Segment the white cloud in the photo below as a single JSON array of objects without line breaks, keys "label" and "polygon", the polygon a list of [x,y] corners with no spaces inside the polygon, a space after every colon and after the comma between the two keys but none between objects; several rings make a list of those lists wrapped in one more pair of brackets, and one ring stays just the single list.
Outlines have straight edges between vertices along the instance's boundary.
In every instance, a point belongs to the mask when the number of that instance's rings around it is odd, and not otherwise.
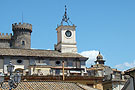
[{"label": "white cloud", "polygon": [[30,48],[32,49],[36,49],[39,50],[37,49],[41,50],[39,49],[44,50],[52,50],[48,48],[49,49],[37,48]]},{"label": "white cloud", "polygon": [[131,62],[126,62],[122,64],[115,65],[116,68],[120,70],[124,71],[131,68],[135,67],[135,61]]},{"label": "white cloud", "polygon": [[91,50],[89,51],[84,51],[80,53],[82,55],[89,58],[86,62],[86,66],[88,67],[92,67],[90,66],[95,63],[93,62],[95,61],[97,56],[99,52],[100,51],[95,50]]},{"label": "white cloud", "polygon": [[[92,50],[88,51],[84,51],[80,53],[82,55],[89,58],[86,62],[86,67],[91,67],[92,64],[93,66],[95,59],[96,61],[97,54],[98,56],[99,51],[95,50]],[[125,62],[122,64],[115,65],[114,67],[118,69],[119,70],[125,71],[125,70],[135,67],[135,61],[131,62]]]}]

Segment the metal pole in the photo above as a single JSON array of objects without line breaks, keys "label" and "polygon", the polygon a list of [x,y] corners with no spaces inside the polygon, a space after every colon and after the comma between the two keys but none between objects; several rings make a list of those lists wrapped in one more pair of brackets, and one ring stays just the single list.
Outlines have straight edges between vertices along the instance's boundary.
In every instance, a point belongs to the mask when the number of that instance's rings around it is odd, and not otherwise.
[{"label": "metal pole", "polygon": [[65,80],[64,71],[64,61],[62,61],[62,65],[63,71],[63,80]]}]

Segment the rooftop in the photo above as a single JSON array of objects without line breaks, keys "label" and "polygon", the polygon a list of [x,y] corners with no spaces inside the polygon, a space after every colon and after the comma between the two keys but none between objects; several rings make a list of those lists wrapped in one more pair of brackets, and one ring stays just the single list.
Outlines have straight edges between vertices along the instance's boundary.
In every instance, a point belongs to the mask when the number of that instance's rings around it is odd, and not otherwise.
[{"label": "rooftop", "polygon": [[58,57],[62,58],[66,58],[64,57],[69,58],[81,58],[85,60],[89,59],[85,57],[84,57],[81,55],[77,53],[61,53],[57,51],[53,50],[46,50],[32,49],[10,49],[6,48],[6,49],[1,48],[0,51],[0,56],[21,56],[36,57],[55,57],[53,58],[57,57],[58,59]]},{"label": "rooftop", "polygon": [[135,71],[135,67],[133,68],[131,68],[125,71],[125,73],[127,73]]},{"label": "rooftop", "polygon": [[[84,85],[82,85],[75,83],[70,82],[66,82],[58,81],[60,82],[50,81],[35,81],[37,82],[33,81],[29,82],[31,81],[28,82],[27,81],[19,83],[18,87],[15,89],[13,90],[97,90],[99,89],[95,89],[87,86],[86,88]],[[9,87],[5,88],[7,89],[3,89],[5,90],[9,89]],[[8,86],[8,85],[7,81],[5,84]]]}]

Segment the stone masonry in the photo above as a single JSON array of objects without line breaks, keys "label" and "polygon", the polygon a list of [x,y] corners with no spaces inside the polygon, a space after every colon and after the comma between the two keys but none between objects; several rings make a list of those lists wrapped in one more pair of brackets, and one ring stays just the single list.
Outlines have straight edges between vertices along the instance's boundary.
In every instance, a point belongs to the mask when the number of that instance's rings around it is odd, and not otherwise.
[{"label": "stone masonry", "polygon": [[8,35],[7,32],[5,36],[3,32],[1,36],[1,32],[0,35],[0,48],[15,48],[26,49],[30,49],[31,47],[31,39],[32,25],[27,23],[22,23],[24,24],[18,23],[20,24],[15,23],[13,24],[12,25],[12,26],[13,35],[11,34]]}]

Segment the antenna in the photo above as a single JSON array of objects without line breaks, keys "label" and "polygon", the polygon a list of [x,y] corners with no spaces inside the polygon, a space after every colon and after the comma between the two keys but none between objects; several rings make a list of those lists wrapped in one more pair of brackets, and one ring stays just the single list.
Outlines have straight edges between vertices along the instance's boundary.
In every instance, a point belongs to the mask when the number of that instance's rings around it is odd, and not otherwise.
[{"label": "antenna", "polygon": [[23,23],[23,11],[22,13],[22,25]]}]

